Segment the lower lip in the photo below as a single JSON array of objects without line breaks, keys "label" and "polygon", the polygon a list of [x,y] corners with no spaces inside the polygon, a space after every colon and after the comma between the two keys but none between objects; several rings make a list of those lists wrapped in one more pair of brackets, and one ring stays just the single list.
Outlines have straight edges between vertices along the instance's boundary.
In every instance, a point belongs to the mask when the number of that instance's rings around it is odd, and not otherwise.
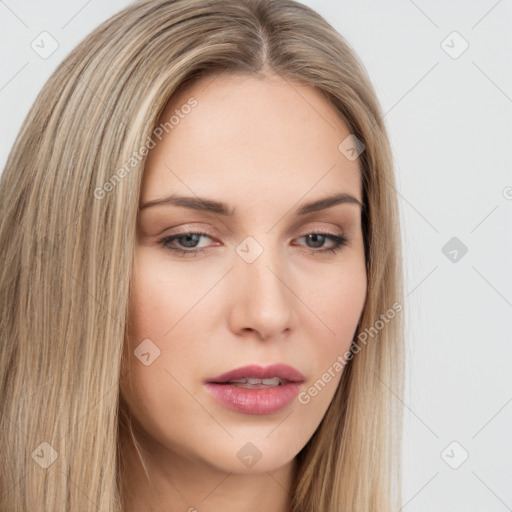
[{"label": "lower lip", "polygon": [[301,385],[299,382],[289,382],[280,386],[261,389],[249,389],[227,384],[206,383],[206,387],[217,401],[228,408],[235,411],[248,414],[261,415],[274,413],[282,409],[288,405],[294,400],[298,393]]}]

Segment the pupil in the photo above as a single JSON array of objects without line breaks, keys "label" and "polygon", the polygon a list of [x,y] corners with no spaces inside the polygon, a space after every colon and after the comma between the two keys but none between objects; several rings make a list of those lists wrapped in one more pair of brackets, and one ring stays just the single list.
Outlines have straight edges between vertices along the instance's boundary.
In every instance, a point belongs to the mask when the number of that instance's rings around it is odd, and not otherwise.
[{"label": "pupil", "polygon": [[[195,247],[198,241],[198,235],[196,234],[188,234],[182,237],[181,236],[181,240],[186,240],[186,242],[182,245],[185,245],[187,247]],[[189,243],[192,242],[191,244]]]},{"label": "pupil", "polygon": [[325,236],[320,234],[311,234],[309,235],[308,236],[310,241],[312,241],[314,245],[312,246],[317,247],[321,247],[323,244]]}]

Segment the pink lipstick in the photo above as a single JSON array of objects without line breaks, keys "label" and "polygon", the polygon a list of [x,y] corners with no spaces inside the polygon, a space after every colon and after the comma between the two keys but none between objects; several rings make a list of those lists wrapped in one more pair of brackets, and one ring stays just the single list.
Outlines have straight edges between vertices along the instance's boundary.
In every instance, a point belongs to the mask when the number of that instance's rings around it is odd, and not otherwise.
[{"label": "pink lipstick", "polygon": [[207,380],[205,386],[215,399],[227,408],[243,413],[260,415],[274,413],[282,409],[291,403],[297,395],[304,377],[300,372],[290,366],[282,364],[275,364],[267,367],[252,365],[239,368]]}]

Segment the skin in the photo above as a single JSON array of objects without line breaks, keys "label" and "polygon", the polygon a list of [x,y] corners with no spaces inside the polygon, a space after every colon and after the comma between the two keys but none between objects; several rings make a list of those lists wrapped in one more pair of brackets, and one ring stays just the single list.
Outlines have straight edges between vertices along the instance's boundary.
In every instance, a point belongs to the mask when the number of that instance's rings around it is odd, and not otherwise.
[{"label": "skin", "polygon": [[[236,212],[232,217],[171,205],[150,206],[140,210],[130,300],[128,359],[131,373],[121,381],[121,395],[130,411],[149,480],[127,435],[122,433],[122,449],[126,460],[125,487],[131,510],[235,512],[281,512],[288,511],[295,457],[315,432],[331,401],[341,377],[341,371],[306,405],[296,400],[279,412],[260,416],[232,411],[217,402],[203,385],[205,380],[243,365],[285,363],[297,369],[306,377],[300,391],[308,390],[350,346],[365,303],[367,282],[360,205],[344,203],[300,217],[293,212],[301,205],[337,192],[349,194],[362,202],[362,188],[358,160],[349,161],[337,148],[351,131],[328,102],[316,89],[274,76],[232,74],[203,78],[172,99],[161,119],[166,120],[192,97],[199,103],[149,152],[143,180],[140,204],[174,194],[207,198],[227,203]],[[199,255],[175,254],[168,248],[195,249],[182,237],[165,247],[157,242],[161,237],[206,230],[209,236],[196,238]],[[159,349],[161,354],[146,367],[133,352],[147,338]],[[250,235],[264,251],[250,264],[235,249]],[[262,458],[251,467],[246,467],[236,455],[248,441],[258,448]],[[335,253],[320,250],[337,245],[331,239],[306,236],[315,230],[348,238],[347,244]]]}]

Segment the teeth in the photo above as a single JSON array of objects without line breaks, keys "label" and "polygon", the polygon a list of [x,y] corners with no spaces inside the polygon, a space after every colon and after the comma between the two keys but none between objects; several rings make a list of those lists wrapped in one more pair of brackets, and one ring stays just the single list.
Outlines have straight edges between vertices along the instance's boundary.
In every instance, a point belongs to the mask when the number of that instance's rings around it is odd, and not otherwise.
[{"label": "teeth", "polygon": [[268,385],[271,386],[276,386],[280,385],[281,381],[280,378],[276,377],[273,378],[265,379],[263,379],[261,380],[262,384]]},{"label": "teeth", "polygon": [[262,379],[254,378],[246,377],[248,378],[237,379],[233,379],[229,381],[229,383],[238,384],[247,384],[251,386],[261,385],[266,386],[272,386],[272,387],[281,385],[282,383],[281,379],[278,377]]}]

